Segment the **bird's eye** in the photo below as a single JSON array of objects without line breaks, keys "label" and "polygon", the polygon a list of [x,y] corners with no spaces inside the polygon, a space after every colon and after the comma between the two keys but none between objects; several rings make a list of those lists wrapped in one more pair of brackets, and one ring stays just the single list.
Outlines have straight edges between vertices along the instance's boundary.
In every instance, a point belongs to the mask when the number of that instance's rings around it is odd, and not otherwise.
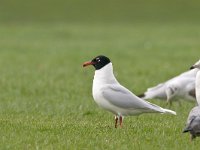
[{"label": "bird's eye", "polygon": [[95,61],[100,62],[100,59],[98,58],[95,59],[97,60]]}]

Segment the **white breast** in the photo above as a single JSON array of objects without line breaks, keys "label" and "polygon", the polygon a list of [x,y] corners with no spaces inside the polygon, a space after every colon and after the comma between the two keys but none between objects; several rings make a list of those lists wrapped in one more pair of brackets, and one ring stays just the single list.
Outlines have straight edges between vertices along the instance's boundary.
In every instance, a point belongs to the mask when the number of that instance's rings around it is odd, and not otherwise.
[{"label": "white breast", "polygon": [[117,108],[111,104],[105,99],[104,98],[102,94],[102,89],[106,89],[104,87],[109,84],[113,84],[117,82],[117,81],[114,76],[113,71],[112,63],[110,63],[108,64],[99,70],[96,70],[95,73],[93,81],[93,87],[92,89],[93,97],[96,103],[102,108],[112,112],[116,114],[117,113],[116,110]]}]

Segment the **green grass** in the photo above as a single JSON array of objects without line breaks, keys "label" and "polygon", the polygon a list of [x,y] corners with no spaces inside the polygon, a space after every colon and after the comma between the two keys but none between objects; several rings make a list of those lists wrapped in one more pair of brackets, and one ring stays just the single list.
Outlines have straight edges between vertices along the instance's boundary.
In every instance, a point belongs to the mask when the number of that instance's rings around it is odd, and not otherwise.
[{"label": "green grass", "polygon": [[55,21],[58,22],[76,22],[80,23],[95,22],[104,22],[117,23],[128,22],[132,23],[137,22],[147,23],[148,22],[160,22],[164,23],[173,22],[199,22],[200,15],[199,10],[200,2],[197,0],[167,0],[169,1],[163,0],[122,0],[103,0],[99,1],[87,0],[48,0],[18,0],[16,3],[16,0],[1,0],[0,11],[0,21],[13,22],[47,22],[51,23]]},{"label": "green grass", "polygon": [[[175,102],[171,109],[177,111],[177,116],[154,114],[145,114],[138,117],[126,117],[124,121],[124,128],[115,129],[113,115],[99,108],[93,100],[91,91],[94,67],[82,68],[82,63],[100,54],[108,56],[113,62],[115,74],[120,83],[138,95],[149,87],[164,81],[189,69],[191,65],[199,59],[200,49],[199,1],[194,1],[169,1],[155,1],[151,2],[143,0],[125,1],[108,1],[104,0],[96,2],[90,0],[84,1],[79,0],[69,1],[60,0],[55,4],[51,1],[12,1],[1,1],[0,10],[0,136],[0,149],[89,149],[140,149],[167,150],[175,149],[179,150],[198,149],[200,145],[200,137],[193,142],[189,142],[189,134],[182,134],[182,129],[184,128],[188,113],[195,104],[187,102],[182,102],[182,108]],[[153,102],[165,108],[165,102],[152,99]]]},{"label": "green grass", "polygon": [[[94,68],[82,68],[82,63],[100,54],[104,54],[110,57],[113,62],[115,75],[121,83],[137,94],[143,91],[148,87],[154,85],[178,74],[188,69],[199,57],[200,40],[199,33],[200,29],[198,25],[180,27],[177,25],[170,24],[166,25],[152,24],[145,25],[139,24],[132,26],[128,24],[115,25],[111,24],[105,25],[97,25],[57,24],[53,25],[37,24],[13,25],[0,25],[0,47],[1,51],[0,60],[0,128],[0,148],[3,149],[148,149],[196,149],[199,145],[199,139],[193,142],[189,142],[189,135],[182,133],[188,113],[195,104],[184,102],[182,107],[175,103],[172,109],[177,111],[177,116],[153,114],[147,114],[136,117],[126,117],[124,121],[124,128],[115,129],[114,124],[113,115],[108,112],[101,110],[94,102],[91,94],[92,80],[94,72]],[[153,102],[165,107],[163,102],[154,100]]]}]

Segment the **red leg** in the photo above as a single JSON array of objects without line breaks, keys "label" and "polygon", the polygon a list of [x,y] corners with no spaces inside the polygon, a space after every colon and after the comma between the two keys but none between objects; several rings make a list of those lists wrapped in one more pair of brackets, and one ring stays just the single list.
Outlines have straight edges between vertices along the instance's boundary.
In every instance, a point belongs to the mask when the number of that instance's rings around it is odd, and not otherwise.
[{"label": "red leg", "polygon": [[123,121],[123,117],[121,115],[119,119],[120,119],[120,127],[122,128]]},{"label": "red leg", "polygon": [[115,128],[117,128],[118,120],[118,116],[115,116]]}]

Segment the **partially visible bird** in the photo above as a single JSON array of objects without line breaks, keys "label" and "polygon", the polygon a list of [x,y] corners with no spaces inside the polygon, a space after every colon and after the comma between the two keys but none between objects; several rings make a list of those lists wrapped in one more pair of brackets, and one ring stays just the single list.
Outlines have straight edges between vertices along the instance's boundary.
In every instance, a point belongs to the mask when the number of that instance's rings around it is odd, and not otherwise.
[{"label": "partially visible bird", "polygon": [[195,90],[195,79],[198,69],[194,68],[194,69],[188,71],[181,74],[158,85],[147,89],[147,91],[142,94],[138,95],[141,99],[142,98],[146,100],[151,99],[157,99],[166,100],[167,102],[170,106],[172,105],[172,101],[177,100],[180,102],[179,100],[182,99],[190,101],[196,101]]},{"label": "partially visible bird", "polygon": [[200,107],[200,60],[194,64],[190,69],[195,69],[196,68],[198,72],[197,72],[195,81],[195,85],[196,97],[197,102]]},{"label": "partially visible bird", "polygon": [[116,79],[113,73],[113,67],[111,62],[110,59],[105,56],[101,55],[96,57],[91,61],[83,63],[83,67],[85,67],[89,65],[93,65],[95,69],[95,73],[93,81],[93,87],[92,91],[93,97],[95,101],[99,106],[108,111],[112,112],[115,116],[115,127],[117,128],[118,124],[118,120],[121,127],[122,127],[123,120],[124,116],[135,115],[139,115],[143,113],[167,113],[171,114],[176,115],[176,112],[166,109],[160,107],[154,104],[148,102],[138,97],[131,92],[123,86],[119,84],[119,83]]},{"label": "partially visible bird", "polygon": [[200,107],[198,106],[195,107],[190,111],[187,121],[185,129],[184,128],[183,133],[190,132],[191,136],[191,140],[192,140],[198,136],[200,136]]},{"label": "partially visible bird", "polygon": [[195,83],[196,87],[195,85],[196,93],[196,97],[198,105],[199,106],[194,107],[190,112],[187,120],[186,126],[183,132],[184,133],[186,132],[190,132],[191,135],[191,139],[192,141],[195,137],[200,136],[200,59],[198,62],[194,64],[191,68],[192,69],[196,68],[198,71],[196,77]]}]

